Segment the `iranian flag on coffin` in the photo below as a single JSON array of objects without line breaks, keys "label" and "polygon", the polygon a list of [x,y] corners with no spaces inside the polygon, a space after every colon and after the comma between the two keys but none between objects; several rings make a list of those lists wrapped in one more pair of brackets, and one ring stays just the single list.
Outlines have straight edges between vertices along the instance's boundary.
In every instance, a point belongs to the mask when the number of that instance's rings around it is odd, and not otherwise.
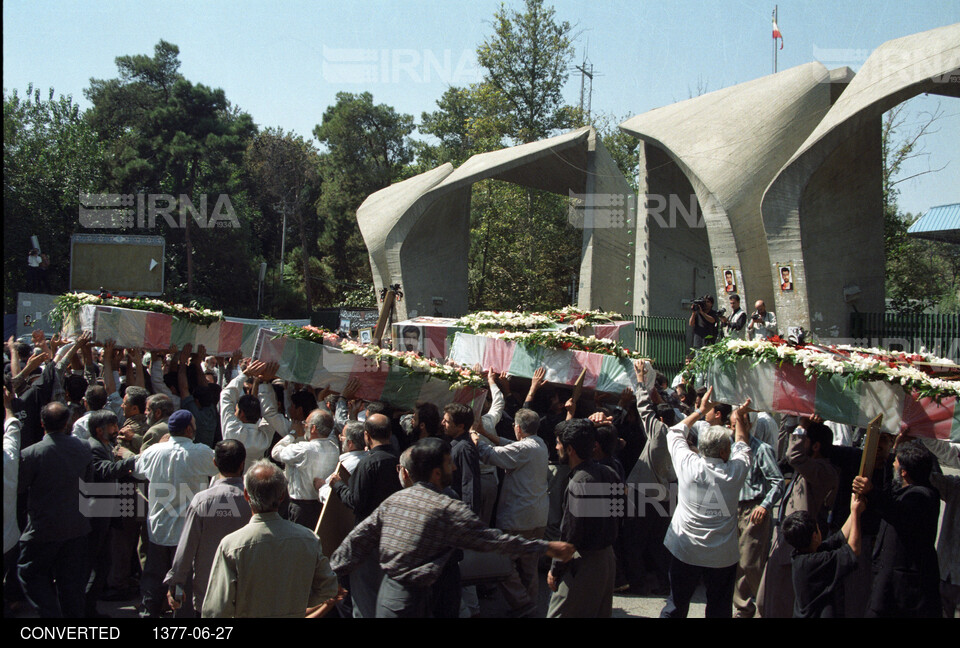
[{"label": "iranian flag on coffin", "polygon": [[422,353],[426,357],[442,361],[447,357],[455,334],[464,329],[455,325],[458,319],[422,316],[393,324],[391,329],[392,337],[392,349],[399,351],[410,351]]},{"label": "iranian flag on coffin", "polygon": [[593,336],[599,339],[609,339],[620,343],[624,348],[633,349],[636,344],[636,326],[634,321],[615,321],[607,324],[596,324],[588,325],[578,329],[566,322],[557,324],[556,328],[560,330],[570,330],[584,337]]},{"label": "iranian flag on coffin", "polygon": [[201,326],[167,314],[108,306],[85,305],[80,307],[78,329],[92,332],[94,342],[102,344],[111,339],[119,346],[132,348],[139,347],[150,350],[165,350],[174,345],[181,349],[189,342],[195,351],[202,344],[209,355],[230,356],[239,348],[246,355],[252,354],[259,326],[226,321],[216,322],[207,326]]},{"label": "iranian flag on coffin", "polygon": [[597,391],[620,394],[624,388],[636,389],[636,374],[631,360],[608,355],[572,350],[560,350],[537,346],[527,346],[517,342],[479,335],[460,333],[456,334],[449,358],[461,365],[470,366],[479,363],[483,369],[498,372],[507,372],[512,376],[532,378],[534,371],[541,366],[545,367],[547,382],[569,385],[574,385],[582,370],[586,369],[583,386]]},{"label": "iranian flag on coffin", "polygon": [[750,396],[753,409],[797,415],[818,415],[827,420],[864,427],[878,414],[883,414],[882,430],[895,434],[909,427],[913,435],[960,442],[960,409],[955,396],[945,396],[938,402],[931,398],[922,398],[894,383],[879,380],[846,382],[846,377],[838,374],[805,376],[803,367],[786,362],[778,365],[767,360],[754,365],[755,360],[741,359],[734,364],[714,364],[707,373],[706,384],[714,386],[714,400],[737,405]]},{"label": "iranian flag on coffin", "polygon": [[462,388],[451,391],[449,382],[426,374],[354,354],[346,353],[336,347],[281,335],[262,328],[256,341],[253,357],[261,361],[279,363],[278,377],[287,381],[321,387],[329,386],[334,391],[341,392],[350,379],[357,379],[361,385],[355,397],[369,401],[380,400],[398,408],[411,410],[420,402],[431,402],[441,407],[454,401],[470,406],[479,415],[486,398],[487,390],[480,388]]}]

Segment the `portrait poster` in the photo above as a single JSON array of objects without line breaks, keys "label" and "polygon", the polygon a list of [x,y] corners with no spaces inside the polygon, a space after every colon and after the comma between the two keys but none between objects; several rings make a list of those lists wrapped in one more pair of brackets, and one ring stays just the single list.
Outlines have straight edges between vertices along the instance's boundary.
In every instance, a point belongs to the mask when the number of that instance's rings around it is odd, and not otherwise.
[{"label": "portrait poster", "polygon": [[780,288],[782,292],[788,292],[793,291],[793,281],[792,264],[780,264],[778,267],[778,276],[780,283]]}]

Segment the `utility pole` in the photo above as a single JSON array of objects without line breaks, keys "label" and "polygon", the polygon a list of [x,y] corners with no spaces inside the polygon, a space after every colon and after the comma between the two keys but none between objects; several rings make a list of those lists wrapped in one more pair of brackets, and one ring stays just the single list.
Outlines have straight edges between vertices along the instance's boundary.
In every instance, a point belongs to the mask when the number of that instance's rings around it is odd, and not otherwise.
[{"label": "utility pole", "polygon": [[[592,104],[592,86],[594,73],[593,72],[594,67],[585,56],[583,63],[574,68],[581,73],[581,82],[579,107],[581,114],[586,116],[585,123],[589,123]],[[589,86],[585,93],[586,80],[589,79]]]}]

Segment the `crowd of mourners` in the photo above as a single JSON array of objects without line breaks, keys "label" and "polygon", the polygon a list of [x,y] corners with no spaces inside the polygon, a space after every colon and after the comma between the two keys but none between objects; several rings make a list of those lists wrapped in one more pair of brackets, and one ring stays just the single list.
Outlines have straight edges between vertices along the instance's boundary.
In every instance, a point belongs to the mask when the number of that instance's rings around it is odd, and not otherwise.
[{"label": "crowd of mourners", "polygon": [[[697,586],[705,585],[707,617],[953,617],[960,614],[959,478],[942,467],[960,468],[960,445],[937,439],[881,434],[873,473],[859,477],[865,431],[829,421],[754,411],[749,401],[733,405],[713,402],[712,390],[658,374],[646,363],[636,363],[637,388],[613,395],[547,384],[541,367],[530,380],[487,372],[488,400],[477,412],[468,405],[421,403],[411,412],[356,398],[360,383],[351,380],[340,393],[277,379],[278,365],[248,358],[208,356],[204,347],[155,351],[94,344],[88,332],[69,340],[36,331],[31,342],[7,341],[4,383],[4,613],[27,614],[30,606],[42,617],[104,618],[102,601],[134,601],[141,617],[478,617],[480,597],[501,596],[511,617],[610,617],[615,593],[665,596],[661,617],[685,617]],[[550,603],[540,604],[545,571]]]}]

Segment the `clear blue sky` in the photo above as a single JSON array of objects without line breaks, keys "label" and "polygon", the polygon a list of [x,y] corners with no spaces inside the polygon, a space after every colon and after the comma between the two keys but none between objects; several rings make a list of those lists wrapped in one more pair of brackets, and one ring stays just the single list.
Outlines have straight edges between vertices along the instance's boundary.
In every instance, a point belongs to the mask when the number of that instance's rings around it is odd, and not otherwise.
[{"label": "clear blue sky", "polygon": [[[179,45],[183,74],[192,81],[224,89],[229,100],[250,113],[260,126],[279,126],[309,136],[338,91],[371,92],[375,100],[421,119],[448,85],[465,85],[480,78],[473,55],[477,45],[492,32],[491,20],[500,0],[369,0],[252,2],[243,0],[157,1],[90,0],[86,2],[12,0],[3,3],[3,87],[23,92],[28,83],[74,97],[83,107],[89,106],[82,93],[91,78],[113,78],[117,73],[114,58],[126,54],[150,54],[160,38]],[[556,16],[577,26],[577,63],[586,54],[595,67],[593,111],[624,118],[689,97],[700,86],[712,91],[769,74],[772,70],[771,13],[775,2],[746,0],[598,0],[591,2],[555,0]],[[891,39],[960,21],[960,3],[956,0],[909,0],[862,2],[846,0],[781,0],[778,4],[784,47],[779,53],[779,70],[819,59],[830,68],[846,64],[857,71],[872,49]],[[931,206],[960,201],[960,99],[920,97],[909,104],[912,123],[939,103],[944,113],[939,133],[926,142],[931,155],[905,171],[906,175],[948,164],[946,171],[902,184],[901,207],[906,211],[924,211]],[[579,76],[571,75],[565,91],[570,104],[579,101]]]}]

